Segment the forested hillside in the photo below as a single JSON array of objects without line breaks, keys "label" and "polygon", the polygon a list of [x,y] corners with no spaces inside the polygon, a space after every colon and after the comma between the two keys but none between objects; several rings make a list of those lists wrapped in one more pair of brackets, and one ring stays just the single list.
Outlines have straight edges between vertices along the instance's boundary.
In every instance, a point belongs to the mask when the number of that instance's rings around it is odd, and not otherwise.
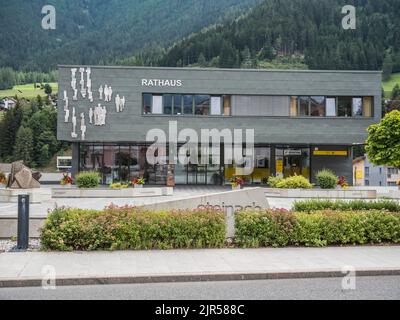
[{"label": "forested hillside", "polygon": [[[46,71],[53,70],[57,64],[94,64],[113,63],[115,59],[133,55],[137,49],[153,43],[165,46],[171,45],[173,41],[199,30],[208,25],[232,19],[254,4],[262,2],[258,0],[110,0],[106,1],[102,0],[29,0],[1,0],[0,5],[0,19],[1,23],[0,44],[0,67],[10,67],[15,70]],[[42,16],[41,9],[45,4],[52,4],[56,9],[56,30],[42,30],[41,25]]]},{"label": "forested hillside", "polygon": [[[385,63],[386,74],[400,70],[400,0],[360,0],[356,1],[346,0],[264,0],[262,4],[255,8],[247,15],[230,23],[204,31],[178,42],[156,61],[150,63],[164,66],[182,66],[193,65],[223,67],[261,67],[267,62],[300,63],[300,68],[305,64],[311,69],[381,69]],[[341,12],[342,6],[352,4],[357,8],[357,21],[356,30],[344,30],[341,25],[344,16]]]}]

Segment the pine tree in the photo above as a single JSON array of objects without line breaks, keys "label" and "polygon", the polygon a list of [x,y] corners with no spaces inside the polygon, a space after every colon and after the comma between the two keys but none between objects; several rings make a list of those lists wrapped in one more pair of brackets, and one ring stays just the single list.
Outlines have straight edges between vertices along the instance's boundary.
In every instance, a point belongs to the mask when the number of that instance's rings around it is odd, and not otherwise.
[{"label": "pine tree", "polygon": [[382,66],[383,72],[382,77],[384,81],[386,81],[390,79],[392,72],[393,68],[393,64],[392,57],[390,53],[387,53],[385,57],[383,63],[383,68]]},{"label": "pine tree", "polygon": [[16,140],[14,150],[14,156],[13,154],[14,161],[23,160],[26,165],[32,165],[33,145],[33,139],[32,130],[29,128],[22,126],[18,129],[18,131],[16,136]]}]

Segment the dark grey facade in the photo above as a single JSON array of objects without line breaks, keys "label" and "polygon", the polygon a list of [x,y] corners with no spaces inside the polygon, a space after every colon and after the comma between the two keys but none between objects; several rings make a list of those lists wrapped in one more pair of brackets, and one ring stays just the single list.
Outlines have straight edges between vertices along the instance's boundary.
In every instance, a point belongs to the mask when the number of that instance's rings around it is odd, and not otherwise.
[{"label": "dark grey facade", "polygon": [[[145,143],[148,130],[158,128],[168,132],[168,121],[173,120],[177,121],[178,129],[191,128],[200,133],[200,129],[255,129],[255,145],[269,147],[268,174],[276,174],[276,148],[308,148],[308,165],[310,169],[309,178],[314,181],[313,176],[316,171],[323,168],[331,168],[341,175],[348,176],[348,181],[352,180],[352,164],[351,145],[364,143],[366,136],[366,127],[380,120],[381,112],[381,73],[373,71],[300,71],[209,69],[131,67],[110,67],[90,66],[91,75],[93,102],[81,96],[79,66],[59,66],[59,94],[58,139],[72,142],[74,154],[73,171],[78,171],[82,161],[81,145],[91,143],[95,145],[120,144],[131,145]],[[193,96],[193,109],[197,110],[196,95],[220,97],[222,102],[229,95],[229,113],[223,114],[211,115],[209,99],[207,112],[188,114],[156,114],[144,111],[145,97],[147,93],[152,100],[153,105],[160,103],[153,96],[164,95],[162,102],[164,108],[169,95],[180,95]],[[108,109],[104,126],[97,126],[89,123],[89,110],[100,104]],[[113,93],[110,103],[99,99],[98,88],[106,85],[112,87]],[[78,94],[78,100],[72,100],[74,92],[71,86],[71,68],[78,68],[76,73]],[[360,113],[340,109],[347,100],[355,104],[361,103]],[[335,151],[346,150],[348,155],[314,155],[315,148],[319,150]],[[115,99],[117,94],[126,100],[123,112],[116,112]],[[71,115],[74,106],[77,122],[76,129],[78,133],[76,137],[71,136],[72,128]],[[85,116],[86,131],[83,141],[80,132],[80,116],[82,112]],[[65,123],[64,92],[67,92],[70,117]],[[301,97],[308,97],[308,111]],[[185,97],[182,96],[182,108],[185,108]],[[221,111],[226,105],[222,103]],[[187,177],[186,183],[191,183]]]}]

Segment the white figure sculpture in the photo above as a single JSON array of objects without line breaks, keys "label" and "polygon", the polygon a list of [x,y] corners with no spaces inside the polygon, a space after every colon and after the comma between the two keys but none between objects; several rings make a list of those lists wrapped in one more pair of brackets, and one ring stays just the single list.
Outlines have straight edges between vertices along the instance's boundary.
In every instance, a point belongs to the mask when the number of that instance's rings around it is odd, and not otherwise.
[{"label": "white figure sculpture", "polygon": [[106,123],[106,117],[107,111],[105,106],[103,106],[102,111],[102,120],[101,125],[105,125]]},{"label": "white figure sculpture", "polygon": [[81,134],[82,140],[85,140],[86,128],[85,120],[85,116],[84,113],[82,113],[80,114],[81,120],[81,124],[80,128],[81,130]]},{"label": "white figure sculpture", "polygon": [[77,68],[71,68],[71,77],[72,79],[76,79],[76,76]]},{"label": "white figure sculpture", "polygon": [[112,98],[113,90],[112,92],[112,88],[110,85],[108,92],[108,101],[111,102]]},{"label": "white figure sculpture", "polygon": [[125,107],[125,97],[123,96],[120,101],[121,101],[120,104],[121,107],[120,108],[121,111],[123,111]]},{"label": "white figure sculpture", "polygon": [[72,122],[73,130],[71,134],[72,138],[77,138],[76,130],[76,126],[77,122],[75,111],[75,107],[73,107],[72,118]]},{"label": "white figure sculpture", "polygon": [[67,123],[69,122],[69,116],[70,112],[69,109],[66,109],[65,112],[65,117],[64,122]]},{"label": "white figure sculpture", "polygon": [[93,124],[93,114],[94,116],[93,112],[93,108],[91,107],[90,107],[89,112],[89,123],[92,124]]},{"label": "white figure sculpture", "polygon": [[104,88],[104,101],[108,102],[106,101],[108,101],[109,89],[107,85],[105,85]]},{"label": "white figure sculpture", "polygon": [[102,85],[101,85],[98,91],[99,91],[99,100],[102,100],[103,98],[103,93],[104,91]]},{"label": "white figure sculpture", "polygon": [[64,111],[68,110],[69,104],[68,95],[67,97],[67,92],[68,91],[64,90],[64,99],[63,99],[65,103],[64,106]]},{"label": "white figure sculpture", "polygon": [[115,99],[116,111],[116,112],[120,112],[122,111],[121,108],[121,100],[119,94],[117,94]]},{"label": "white figure sculpture", "polygon": [[67,92],[65,89],[63,93],[64,95],[64,100],[67,99]]},{"label": "white figure sculpture", "polygon": [[94,112],[94,122],[95,126],[99,126],[100,124],[101,111],[101,107],[99,103],[98,106],[95,107]]},{"label": "white figure sculpture", "polygon": [[74,93],[73,98],[74,101],[78,100],[78,90],[76,89],[74,89]]}]

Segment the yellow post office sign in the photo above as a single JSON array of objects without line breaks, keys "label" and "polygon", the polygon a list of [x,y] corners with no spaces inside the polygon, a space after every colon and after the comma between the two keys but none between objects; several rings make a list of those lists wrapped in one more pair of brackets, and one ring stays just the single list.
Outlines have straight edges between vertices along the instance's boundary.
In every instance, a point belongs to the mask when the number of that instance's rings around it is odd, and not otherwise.
[{"label": "yellow post office sign", "polygon": [[313,153],[314,156],[347,156],[348,154],[348,152],[344,150],[342,151],[336,151],[318,150],[314,150]]}]

